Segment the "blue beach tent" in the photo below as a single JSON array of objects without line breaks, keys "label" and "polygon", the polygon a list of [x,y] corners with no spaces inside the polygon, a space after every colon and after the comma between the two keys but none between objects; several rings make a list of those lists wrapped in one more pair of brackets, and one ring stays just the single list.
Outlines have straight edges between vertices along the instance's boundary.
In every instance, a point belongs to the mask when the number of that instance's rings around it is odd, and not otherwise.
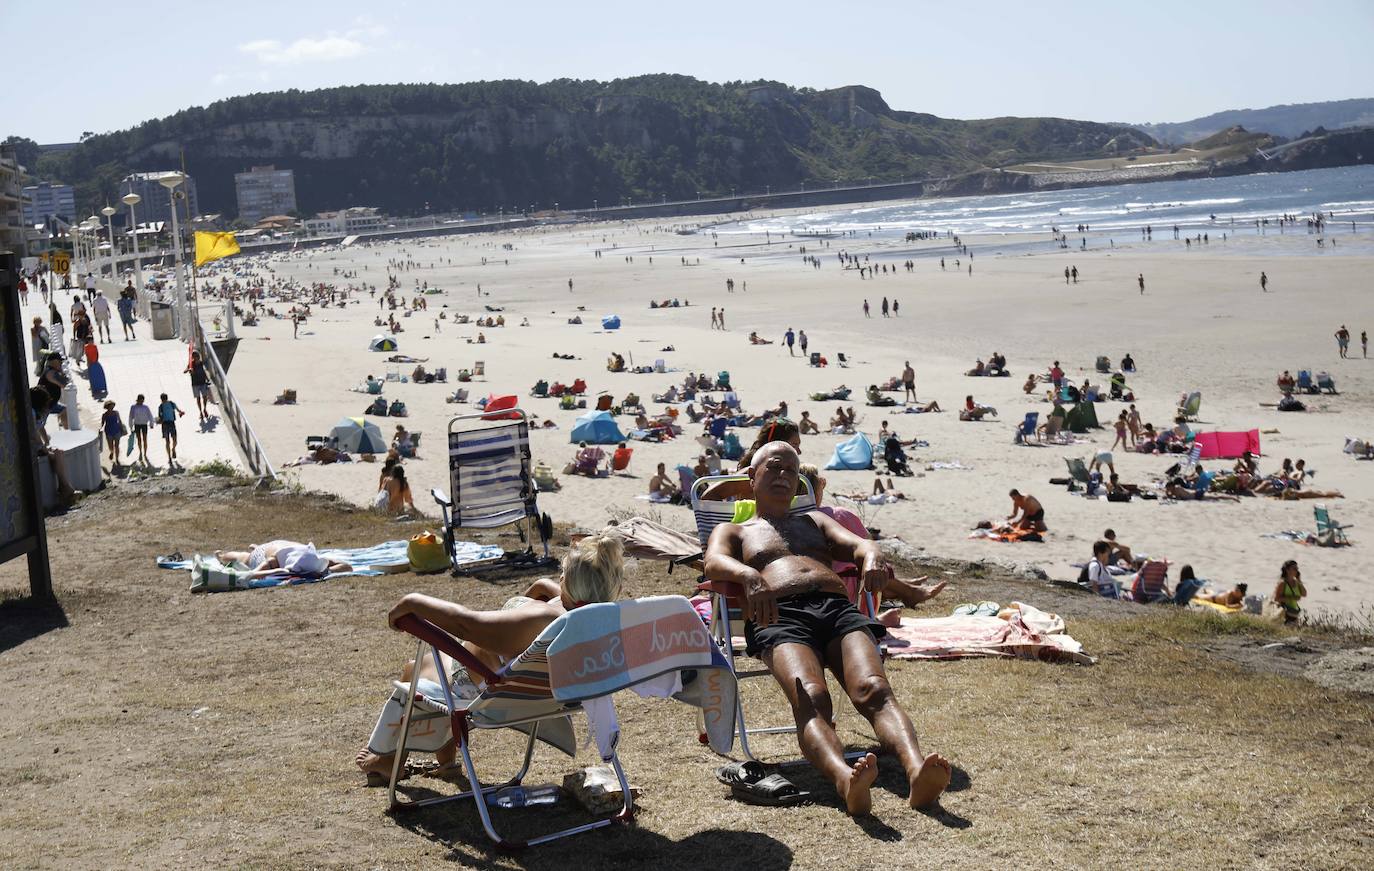
[{"label": "blue beach tent", "polygon": [[854,436],[836,445],[831,458],[824,468],[828,470],[864,470],[871,469],[873,465],[874,448],[867,436],[857,432]]},{"label": "blue beach tent", "polygon": [[602,318],[602,323],[603,329],[610,330],[618,330],[621,326],[621,320],[618,315],[612,314]]}]

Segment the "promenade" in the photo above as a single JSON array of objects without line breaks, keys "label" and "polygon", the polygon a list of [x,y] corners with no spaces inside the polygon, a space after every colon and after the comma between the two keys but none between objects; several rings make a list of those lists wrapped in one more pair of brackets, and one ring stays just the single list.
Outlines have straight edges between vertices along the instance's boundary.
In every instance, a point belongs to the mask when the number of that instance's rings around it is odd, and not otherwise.
[{"label": "promenade", "polygon": [[[105,400],[113,400],[127,427],[129,409],[140,392],[154,413],[163,392],[187,414],[178,421],[177,465],[183,469],[219,459],[242,469],[242,459],[229,429],[220,421],[213,391],[209,422],[200,424],[188,376],[184,372],[188,359],[187,344],[179,340],[153,340],[150,322],[141,319],[135,326],[136,340],[124,340],[117,312],[113,312],[110,329],[112,342],[98,343],[100,362],[105,371],[108,393],[103,399],[93,399],[83,368],[71,367],[78,393],[82,429],[98,429]],[[149,459],[154,473],[167,473],[167,457],[157,425],[149,435]],[[45,325],[50,325],[48,307],[36,291],[30,291],[28,305],[23,307],[25,328],[31,327],[33,317],[42,317]],[[76,289],[56,290],[55,301],[70,336],[70,310]],[[113,310],[117,294],[107,279],[99,282]],[[32,347],[26,336],[29,373],[33,373]],[[108,457],[102,451],[102,468],[109,474]],[[49,432],[59,425],[54,417],[48,422]],[[121,462],[126,464],[136,457],[121,457]]]}]

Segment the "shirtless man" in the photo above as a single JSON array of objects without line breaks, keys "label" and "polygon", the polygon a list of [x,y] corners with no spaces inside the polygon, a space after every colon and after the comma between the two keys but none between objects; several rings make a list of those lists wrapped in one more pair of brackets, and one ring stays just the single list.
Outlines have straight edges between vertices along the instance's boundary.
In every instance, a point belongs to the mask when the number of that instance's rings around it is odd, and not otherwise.
[{"label": "shirtless man", "polygon": [[830,780],[852,816],[871,812],[871,788],[877,776],[877,758],[870,752],[850,765],[832,723],[832,705],[823,670],[827,665],[845,689],[856,709],[870,722],[883,745],[899,757],[910,784],[910,805],[917,808],[935,803],[950,781],[950,763],[939,754],[922,752],[910,719],[897,703],[873,641],[887,631],[873,620],[862,615],[847,597],[844,583],[831,567],[832,558],[853,562],[862,568],[861,587],[877,592],[886,584],[890,569],[875,542],[860,539],[819,511],[793,517],[787,513],[798,486],[799,458],[795,450],[784,442],[770,442],[756,452],[748,471],[757,508],[755,517],[743,524],[725,523],[716,528],[708,542],[705,563],[707,576],[744,587],[748,653],[759,656],[778,682],[793,709],[801,749],[809,762]]},{"label": "shirtless man", "polygon": [[916,401],[915,381],[915,372],[909,361],[906,361],[901,376],[904,388],[904,402],[908,400],[912,401]]},{"label": "shirtless man", "polygon": [[677,495],[677,488],[666,473],[665,463],[657,463],[656,472],[650,479],[648,485],[648,491],[651,501],[660,502],[667,502]]},{"label": "shirtless man", "polygon": [[1044,521],[1044,508],[1037,498],[1029,494],[1023,495],[1015,488],[1008,492],[1013,504],[1013,512],[1006,518],[1012,528],[1030,531],[1041,532],[1048,531]]}]

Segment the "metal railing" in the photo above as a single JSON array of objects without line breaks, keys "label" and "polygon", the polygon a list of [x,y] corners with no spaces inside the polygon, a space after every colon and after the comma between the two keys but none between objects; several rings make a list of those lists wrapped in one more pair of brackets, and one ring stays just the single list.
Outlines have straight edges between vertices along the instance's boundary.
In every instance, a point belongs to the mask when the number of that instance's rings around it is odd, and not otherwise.
[{"label": "metal railing", "polygon": [[219,396],[219,402],[224,419],[234,436],[250,472],[262,482],[273,482],[277,477],[265,450],[248,420],[247,416],[230,387],[227,376],[213,348],[206,339],[205,334],[198,320],[193,318],[194,344],[206,365],[207,373]]}]

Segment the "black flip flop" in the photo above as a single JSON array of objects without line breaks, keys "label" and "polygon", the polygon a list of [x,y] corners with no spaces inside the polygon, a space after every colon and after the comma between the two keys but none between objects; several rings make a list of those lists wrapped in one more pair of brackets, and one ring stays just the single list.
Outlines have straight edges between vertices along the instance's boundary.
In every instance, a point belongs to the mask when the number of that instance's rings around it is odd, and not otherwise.
[{"label": "black flip flop", "polygon": [[810,793],[799,789],[781,774],[768,774],[762,763],[752,760],[739,763],[731,763],[716,770],[718,780],[731,788],[732,795],[740,801],[757,805],[783,807],[796,805],[811,801],[812,797]]}]

